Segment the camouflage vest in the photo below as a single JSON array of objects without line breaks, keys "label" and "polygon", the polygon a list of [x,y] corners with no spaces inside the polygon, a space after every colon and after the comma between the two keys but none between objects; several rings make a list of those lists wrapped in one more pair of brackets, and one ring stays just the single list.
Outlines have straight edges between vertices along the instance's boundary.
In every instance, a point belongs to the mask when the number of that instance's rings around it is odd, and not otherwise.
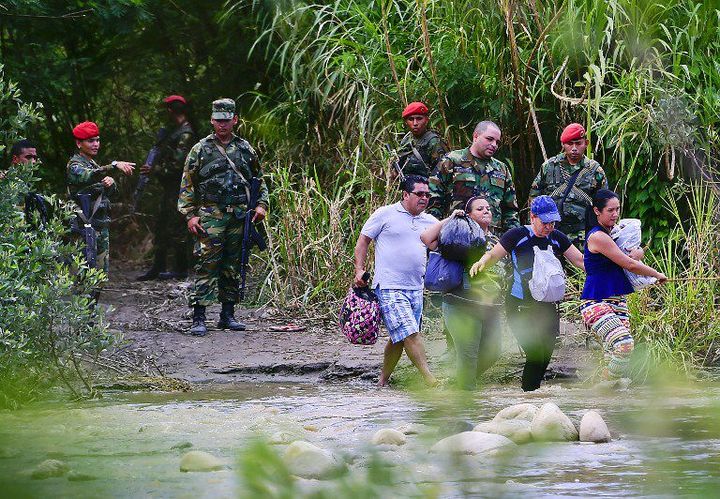
[{"label": "camouflage vest", "polygon": [[[225,206],[232,205],[243,205],[247,203],[247,181],[252,177],[251,166],[257,159],[253,150],[245,140],[235,137],[231,141],[225,148],[225,154],[222,153],[214,139],[213,135],[202,139],[199,154],[199,169],[195,172],[197,189],[201,202],[207,201]],[[228,158],[233,162],[236,168],[232,168]]]},{"label": "camouflage vest", "polygon": [[596,161],[584,157],[578,167],[581,169],[575,181],[564,200],[562,200],[573,175],[563,167],[563,156],[559,155],[548,160],[543,179],[547,186],[545,194],[551,196],[561,211],[562,221],[556,224],[556,228],[568,235],[575,236],[584,231],[586,210],[592,205],[592,198],[596,189],[596,174],[601,165]]},{"label": "camouflage vest", "polygon": [[[111,221],[110,212],[110,200],[108,196],[108,190],[103,185],[100,180],[109,174],[99,168],[101,167],[93,160],[88,159],[78,153],[76,153],[70,160],[66,174],[68,178],[67,188],[69,196],[76,204],[79,211],[80,201],[80,195],[89,195],[89,202],[92,210],[100,196],[101,199],[92,220],[92,226],[97,229],[108,227]],[[85,183],[69,182],[72,175],[73,164],[93,173]]]},{"label": "camouflage vest", "polygon": [[405,175],[418,175],[428,177],[430,173],[430,169],[434,167],[433,161],[429,147],[432,140],[440,137],[437,133],[431,130],[427,130],[420,138],[413,142],[413,137],[412,132],[408,132],[401,141],[398,153],[399,163]]}]

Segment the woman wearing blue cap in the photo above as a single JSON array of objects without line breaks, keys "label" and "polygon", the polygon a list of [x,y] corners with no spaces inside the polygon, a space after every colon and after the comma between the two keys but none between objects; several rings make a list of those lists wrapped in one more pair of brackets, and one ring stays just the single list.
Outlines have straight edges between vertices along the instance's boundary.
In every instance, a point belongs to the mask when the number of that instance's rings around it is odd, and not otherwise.
[{"label": "woman wearing blue cap", "polygon": [[509,326],[526,355],[526,360],[522,377],[522,387],[524,391],[532,391],[539,387],[551,358],[559,331],[559,314],[556,303],[536,301],[529,291],[529,282],[532,276],[535,255],[534,247],[544,250],[551,248],[556,257],[563,255],[575,266],[584,270],[583,256],[566,235],[555,228],[555,223],[561,220],[556,204],[550,196],[542,195],[533,200],[530,211],[530,225],[514,228],[505,233],[494,247],[472,266],[469,276],[475,276],[507,255],[511,255],[513,271],[513,276],[506,302]]}]

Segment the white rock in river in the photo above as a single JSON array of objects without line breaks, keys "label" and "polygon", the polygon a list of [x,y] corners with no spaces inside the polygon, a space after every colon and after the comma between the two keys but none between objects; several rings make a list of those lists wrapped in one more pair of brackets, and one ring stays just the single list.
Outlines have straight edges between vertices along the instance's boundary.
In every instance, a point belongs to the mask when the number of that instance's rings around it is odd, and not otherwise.
[{"label": "white rock in river", "polygon": [[283,456],[284,461],[292,473],[303,478],[324,478],[331,474],[340,467],[344,467],[344,463],[331,453],[305,441],[296,441],[288,446]]},{"label": "white rock in river", "polygon": [[531,426],[531,422],[523,419],[510,419],[506,420],[485,422],[479,424],[473,429],[476,431],[496,434],[505,436],[517,444],[527,443],[532,440]]},{"label": "white rock in river", "polygon": [[511,406],[501,410],[497,414],[492,420],[496,422],[507,420],[524,420],[531,422],[534,418],[539,410],[536,405],[528,403],[524,403]]},{"label": "white rock in river", "polygon": [[595,411],[591,410],[584,414],[581,420],[580,425],[579,437],[581,442],[596,442],[594,443],[609,442],[611,439],[611,435],[607,426],[600,414]]},{"label": "white rock in river", "polygon": [[181,456],[180,467],[180,471],[185,472],[204,472],[220,470],[224,468],[225,464],[220,460],[214,456],[206,452],[200,451],[190,451]]},{"label": "white rock in river", "polygon": [[375,445],[396,445],[400,446],[405,444],[407,440],[404,434],[397,430],[388,428],[384,428],[377,431],[373,436],[371,442]]},{"label": "white rock in river", "polygon": [[531,424],[531,431],[533,439],[539,441],[573,441],[578,440],[578,432],[571,420],[553,403],[546,403],[540,409],[534,418]]},{"label": "white rock in river", "polygon": [[430,451],[437,453],[470,454],[471,455],[483,454],[509,447],[513,447],[516,445],[509,439],[501,435],[494,434],[476,431],[467,431],[443,439],[433,445]]},{"label": "white rock in river", "polygon": [[31,472],[31,479],[40,480],[55,477],[60,477],[64,475],[69,471],[69,467],[65,462],[53,459],[49,459],[42,462],[35,468]]}]

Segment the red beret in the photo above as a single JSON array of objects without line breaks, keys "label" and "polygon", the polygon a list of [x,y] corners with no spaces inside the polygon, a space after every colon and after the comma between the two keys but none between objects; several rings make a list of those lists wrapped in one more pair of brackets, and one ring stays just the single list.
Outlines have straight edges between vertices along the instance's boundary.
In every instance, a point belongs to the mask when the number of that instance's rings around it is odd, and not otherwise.
[{"label": "red beret", "polygon": [[186,100],[183,96],[179,95],[171,95],[167,97],[162,101],[168,104],[175,101],[181,102],[183,104],[187,104]]},{"label": "red beret", "polygon": [[416,115],[427,115],[429,111],[427,106],[421,102],[412,102],[403,110],[402,115],[403,120],[409,116]]},{"label": "red beret", "polygon": [[99,136],[99,128],[94,122],[86,121],[79,124],[73,128],[73,135],[76,139],[80,140],[84,140],[95,137]]},{"label": "red beret", "polygon": [[586,137],[586,132],[583,126],[577,123],[572,123],[565,128],[562,133],[560,139],[562,143],[568,143],[568,142],[584,138]]}]

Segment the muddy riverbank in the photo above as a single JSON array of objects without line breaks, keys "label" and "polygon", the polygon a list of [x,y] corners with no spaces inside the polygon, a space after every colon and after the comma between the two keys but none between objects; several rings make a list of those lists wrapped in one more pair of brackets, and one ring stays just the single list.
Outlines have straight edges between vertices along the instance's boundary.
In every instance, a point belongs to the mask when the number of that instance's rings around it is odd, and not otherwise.
[{"label": "muddy riverbank", "polygon": [[[126,363],[142,366],[148,375],[161,375],[192,383],[223,383],[245,381],[277,381],[290,382],[375,381],[380,369],[385,338],[370,346],[351,345],[338,330],[334,317],[320,317],[298,311],[288,312],[269,307],[253,308],[239,307],[236,316],[249,326],[245,332],[222,331],[214,327],[219,311],[219,304],[208,308],[209,335],[199,338],[184,334],[191,322],[186,296],[191,280],[176,280],[137,282],[135,278],[142,269],[124,265],[113,269],[100,301],[111,308],[107,316],[110,327],[123,335],[124,342],[110,355]],[[562,378],[575,377],[578,370],[592,370],[592,359],[597,354],[584,348],[584,338],[578,325],[563,323],[561,342],[549,369],[548,378]],[[442,357],[446,349],[439,311],[426,300],[426,324],[423,332],[431,367],[445,377],[453,375],[447,356]],[[489,379],[511,381],[519,375],[523,360],[513,338],[506,332],[503,339],[503,358],[488,375]],[[396,378],[415,374],[404,357]],[[303,330],[275,330],[289,325],[298,326]]]}]

